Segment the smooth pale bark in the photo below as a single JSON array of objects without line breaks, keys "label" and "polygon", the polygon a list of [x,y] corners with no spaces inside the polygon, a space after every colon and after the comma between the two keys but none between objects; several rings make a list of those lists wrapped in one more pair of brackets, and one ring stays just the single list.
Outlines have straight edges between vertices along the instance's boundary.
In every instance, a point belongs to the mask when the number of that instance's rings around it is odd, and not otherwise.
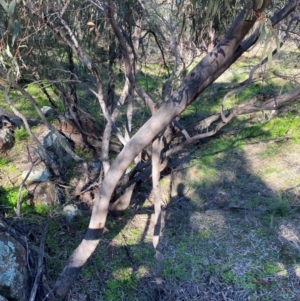
[{"label": "smooth pale bark", "polygon": [[[98,244],[105,226],[109,203],[113,192],[118,182],[129,165],[145,146],[149,145],[156,136],[178,115],[190,104],[194,101],[199,94],[212,83],[219,76],[246,50],[256,41],[257,37],[246,40],[247,44],[241,44],[246,35],[252,27],[256,20],[250,22],[244,20],[246,11],[242,11],[237,17],[222,41],[188,74],[179,88],[172,94],[171,98],[160,107],[157,111],[140,129],[129,141],[115,160],[108,171],[103,181],[94,205],[88,229],[84,239],[74,252],[58,279],[55,285],[54,290],[55,295],[60,298],[65,296],[74,282],[81,268],[94,251]],[[275,21],[278,22],[294,10],[299,1],[290,1]],[[261,11],[265,8],[269,1],[263,1],[263,5]]]},{"label": "smooth pale bark", "polygon": [[153,245],[155,250],[156,266],[156,284],[158,285],[162,284],[162,254],[160,248],[161,225],[162,221],[161,202],[161,187],[159,182],[160,176],[160,168],[161,164],[160,160],[161,148],[161,137],[157,137],[152,144],[152,181],[154,200],[154,207],[155,215],[154,222]]}]

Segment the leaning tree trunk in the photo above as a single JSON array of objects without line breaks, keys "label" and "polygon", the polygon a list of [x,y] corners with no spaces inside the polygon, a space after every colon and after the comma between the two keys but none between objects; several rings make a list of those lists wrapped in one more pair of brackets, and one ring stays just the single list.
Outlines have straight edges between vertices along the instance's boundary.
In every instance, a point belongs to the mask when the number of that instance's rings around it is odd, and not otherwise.
[{"label": "leaning tree trunk", "polygon": [[[128,142],[110,167],[103,181],[94,205],[88,229],[83,240],[73,253],[65,267],[56,282],[54,289],[54,295],[59,298],[63,298],[68,292],[71,286],[74,282],[82,267],[94,251],[98,244],[104,230],[108,211],[109,203],[113,192],[120,179],[129,165],[134,159],[146,146],[150,144],[157,135],[164,130],[173,119],[186,109],[185,108],[193,102],[201,92],[215,81],[240,55],[257,41],[258,35],[250,36],[243,44],[242,42],[246,35],[253,26],[256,21],[255,15],[251,21],[245,19],[247,12],[245,8],[237,17],[223,39],[185,78],[179,88],[175,91],[167,102],[165,102]],[[273,24],[277,23],[284,18],[296,8],[300,1],[294,1],[289,2],[284,8],[275,15],[272,20]],[[117,37],[119,38],[119,33],[112,12],[108,12],[108,16]],[[261,8],[256,12],[262,12],[269,3],[269,0],[264,0]],[[108,9],[111,10],[111,4]]]}]

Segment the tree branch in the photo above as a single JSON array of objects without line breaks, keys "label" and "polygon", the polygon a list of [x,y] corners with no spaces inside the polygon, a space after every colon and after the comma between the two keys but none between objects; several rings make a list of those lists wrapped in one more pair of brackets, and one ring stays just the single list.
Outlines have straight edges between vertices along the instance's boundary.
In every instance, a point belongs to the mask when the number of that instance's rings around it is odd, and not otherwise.
[{"label": "tree branch", "polygon": [[[236,53],[242,52],[239,48],[243,40],[256,21],[255,18],[249,22],[245,22],[246,10],[242,10],[235,20],[225,36],[212,52],[208,53],[196,67],[185,78],[180,86],[172,95],[168,101],[164,103],[156,112],[137,132],[124,147],[112,164],[103,180],[94,204],[88,230],[83,240],[73,253],[68,263],[63,270],[58,279],[55,285],[55,294],[60,297],[65,296],[79,273],[81,268],[94,251],[99,242],[105,226],[110,199],[117,184],[129,165],[138,154],[143,150],[145,146],[149,145],[158,134],[165,129],[168,124],[190,104],[196,99],[198,95],[232,64],[237,57]],[[115,32],[121,44],[124,43],[123,37],[118,29],[113,22],[112,2],[110,0],[108,8],[108,16]],[[133,85],[135,84],[130,64],[125,64],[126,74]],[[124,44],[122,48],[124,55],[125,62],[128,61],[129,56]],[[270,1],[264,0],[261,12]]]}]

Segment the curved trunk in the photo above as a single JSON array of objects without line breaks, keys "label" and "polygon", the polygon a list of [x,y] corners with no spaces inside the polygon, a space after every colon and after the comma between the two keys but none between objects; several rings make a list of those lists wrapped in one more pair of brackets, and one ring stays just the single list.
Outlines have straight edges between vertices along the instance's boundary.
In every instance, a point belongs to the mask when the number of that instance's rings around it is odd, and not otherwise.
[{"label": "curved trunk", "polygon": [[[246,10],[243,10],[237,17],[230,28],[222,41],[186,76],[181,85],[172,95],[169,100],[162,105],[128,142],[110,167],[102,183],[95,201],[88,229],[83,240],[74,252],[59,277],[55,285],[54,291],[55,295],[61,298],[65,296],[74,282],[81,268],[94,251],[98,244],[105,227],[110,199],[117,184],[120,179],[129,165],[134,159],[146,146],[150,144],[157,135],[178,115],[185,110],[186,107],[192,103],[203,90],[213,83],[215,79],[221,75],[242,53],[255,43],[257,36],[251,36],[246,40],[246,44],[241,44],[243,40],[256,21],[255,17],[250,21],[245,21]],[[276,16],[276,23],[284,17],[298,6],[299,1],[290,1]],[[269,0],[264,0],[262,7],[259,11],[262,12],[269,3]],[[116,36],[120,39],[116,28],[112,26],[115,32]],[[107,14],[112,18],[113,13]],[[111,24],[115,21],[110,19]],[[133,79],[129,77],[130,82]]]}]

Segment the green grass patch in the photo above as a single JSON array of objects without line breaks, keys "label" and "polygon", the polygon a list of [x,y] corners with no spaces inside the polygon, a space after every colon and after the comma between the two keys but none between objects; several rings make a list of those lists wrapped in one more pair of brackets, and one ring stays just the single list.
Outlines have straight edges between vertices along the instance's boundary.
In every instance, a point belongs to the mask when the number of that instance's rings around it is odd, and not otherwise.
[{"label": "green grass patch", "polygon": [[226,266],[221,268],[220,275],[222,281],[229,285],[234,285],[236,289],[241,289],[249,291],[249,292],[253,292],[257,289],[256,278],[255,274],[250,272],[240,275],[238,275],[232,271],[230,266]]},{"label": "green grass patch", "polygon": [[125,268],[114,272],[114,275],[115,279],[111,279],[106,281],[105,284],[106,288],[105,293],[105,300],[109,301],[122,300],[126,295],[126,300],[133,300],[137,297],[136,293],[133,289],[134,286],[136,282],[136,278],[132,273],[130,268]]},{"label": "green grass patch", "polygon": [[263,268],[265,272],[266,273],[270,275],[274,275],[279,273],[285,270],[283,267],[278,265],[278,263],[272,263],[268,262],[264,264]]},{"label": "green grass patch", "polygon": [[[19,186],[13,186],[15,187],[7,188],[0,187],[0,204],[1,204],[8,207],[12,209],[17,205],[18,196],[19,192]],[[20,200],[21,200],[27,196],[27,190],[23,189],[22,188],[20,195]],[[21,210],[25,209],[28,207],[27,204],[22,204]]]},{"label": "green grass patch", "polygon": [[[6,188],[0,187],[0,204],[3,205],[8,208],[8,211],[9,215],[14,215],[14,211],[13,208],[17,207],[17,203],[19,192],[19,186],[15,186],[10,188]],[[32,214],[36,214],[40,215],[45,216],[51,211],[51,207],[48,206],[43,204],[38,204],[30,205],[23,201],[27,196],[28,193],[26,189],[22,189],[20,194],[21,210],[21,214],[26,214],[24,215]]]},{"label": "green grass patch", "polygon": [[92,161],[93,157],[93,154],[91,150],[87,149],[75,148],[75,150],[74,150],[77,155],[83,159],[88,162]]},{"label": "green grass patch", "polygon": [[279,172],[278,168],[272,167],[268,168],[267,169],[262,171],[260,174],[261,175],[267,175]]},{"label": "green grass patch", "polygon": [[51,207],[47,205],[43,204],[35,204],[33,208],[34,213],[38,213],[37,214],[46,216],[51,211]]},{"label": "green grass patch", "polygon": [[148,72],[139,71],[137,75],[137,79],[140,86],[148,93],[152,93],[156,91],[159,91],[157,90],[158,84],[158,78],[150,75]]},{"label": "green grass patch", "polygon": [[[283,117],[277,117],[261,124],[257,123],[246,127],[239,131],[237,138],[241,141],[251,138],[258,138],[262,141],[272,139],[276,139],[285,137],[289,137],[291,139],[298,141],[299,137],[300,118],[293,114],[289,114]],[[278,149],[278,144],[274,147]]]},{"label": "green grass patch", "polygon": [[9,162],[8,158],[2,157],[0,159],[0,168],[2,168],[6,167]]},{"label": "green grass patch", "polygon": [[[39,116],[37,112],[34,107],[28,99],[27,99],[17,91],[15,90],[11,90],[9,94],[9,97],[12,102],[17,109],[27,118],[39,118]],[[51,106],[46,96],[36,84],[29,84],[25,89],[34,99],[39,107],[41,108],[44,106]],[[11,110],[7,104],[3,96],[1,94],[0,97],[0,106],[10,112]],[[47,89],[50,95],[54,95],[54,94],[50,88]],[[61,109],[62,105],[60,101],[56,102]]]},{"label": "green grass patch", "polygon": [[16,129],[14,133],[15,139],[16,137],[16,141],[23,141],[28,139],[29,137],[29,135],[25,128],[23,126],[21,127]]},{"label": "green grass patch", "polygon": [[299,116],[294,117],[296,116],[293,114],[289,114],[285,116],[280,118],[275,118],[271,120],[264,124],[262,128],[266,132],[268,137],[273,138],[277,138],[282,137],[287,135],[291,138],[299,138],[299,134],[300,120]]}]

